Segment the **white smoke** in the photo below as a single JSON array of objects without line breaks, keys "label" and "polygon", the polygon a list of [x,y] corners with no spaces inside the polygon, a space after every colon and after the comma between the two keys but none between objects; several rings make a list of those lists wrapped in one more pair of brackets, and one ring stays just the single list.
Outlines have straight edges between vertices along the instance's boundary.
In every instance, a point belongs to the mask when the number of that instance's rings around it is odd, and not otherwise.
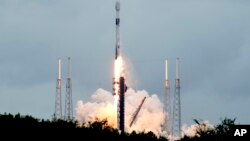
[{"label": "white smoke", "polygon": [[114,99],[111,93],[102,89],[98,89],[91,97],[91,99],[89,102],[85,103],[84,104],[82,100],[78,101],[76,109],[76,119],[79,123],[81,125],[84,123],[92,122],[96,120],[96,118],[101,119],[99,120],[107,119],[109,125],[114,127],[116,125],[115,120],[116,116],[114,112],[114,105],[113,103]]},{"label": "white smoke", "polygon": [[[132,90],[134,89],[129,88],[125,94],[125,130],[128,132],[136,131],[139,132],[146,132],[151,131],[158,136],[163,134],[162,131],[161,125],[163,125],[164,121],[163,105],[156,94],[149,95],[145,90],[138,91]],[[109,126],[116,127],[116,114],[114,103],[114,98],[111,92],[102,89],[98,89],[91,97],[90,101],[85,103],[82,101],[78,101],[76,109],[76,120],[81,124],[95,121],[97,119],[102,120],[107,119]],[[144,97],[147,97],[133,125],[129,127],[131,121],[131,117],[138,107]]]},{"label": "white smoke", "polygon": [[136,89],[138,84],[138,79],[136,77],[133,65],[131,61],[130,62],[129,58],[123,56],[123,65],[124,69],[123,74],[124,72],[124,76],[126,79],[126,85],[128,86]]},{"label": "white smoke", "polygon": [[[125,131],[131,133],[132,131],[141,132],[147,132],[151,131],[158,136],[163,136],[167,137],[166,132],[167,131],[163,131],[162,126],[164,124],[164,120],[163,105],[156,94],[149,95],[147,91],[143,90],[139,91],[136,91],[130,88],[129,88],[125,94]],[[109,125],[116,128],[117,124],[116,118],[117,114],[116,109],[114,105],[114,97],[111,92],[107,91],[103,89],[97,89],[91,97],[90,101],[85,103],[82,100],[78,101],[76,109],[76,119],[81,126],[84,123],[93,122],[97,119],[102,120],[107,120]],[[198,124],[194,124],[188,127],[185,123],[182,127],[182,137],[185,135],[191,137],[197,136],[197,129],[200,128],[204,131],[209,130],[215,127],[207,121],[202,121],[199,126]],[[131,117],[138,107],[144,97],[147,97],[135,121],[130,128],[129,125],[131,121]],[[175,138],[170,136],[167,138]]]}]

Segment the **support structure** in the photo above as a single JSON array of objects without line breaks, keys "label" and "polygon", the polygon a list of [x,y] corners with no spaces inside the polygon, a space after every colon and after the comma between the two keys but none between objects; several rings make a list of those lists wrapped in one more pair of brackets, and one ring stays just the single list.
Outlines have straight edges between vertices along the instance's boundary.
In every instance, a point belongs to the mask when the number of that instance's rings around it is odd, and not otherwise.
[{"label": "support structure", "polygon": [[61,92],[61,60],[59,57],[58,62],[58,77],[56,83],[56,92],[55,105],[55,109],[54,118],[55,120],[62,119],[62,107]]},{"label": "support structure", "polygon": [[166,59],[165,62],[165,74],[164,89],[164,97],[163,95],[164,101],[163,99],[164,106],[164,110],[165,116],[163,128],[164,131],[167,131],[168,136],[169,135],[173,134],[171,132],[171,107],[170,92],[170,84],[168,78],[168,63]]},{"label": "support structure", "polygon": [[65,105],[65,117],[64,117],[66,121],[72,121],[73,119],[73,109],[72,94],[72,86],[71,71],[71,59],[72,58],[68,57],[68,76],[66,84],[66,90]]},{"label": "support structure", "polygon": [[141,108],[146,98],[147,97],[144,97],[141,102],[139,106],[133,114],[131,118],[131,121],[129,126],[131,127],[133,123],[134,123],[137,116],[140,111]]},{"label": "support structure", "polygon": [[119,85],[120,83],[119,87],[120,85],[119,90],[119,95],[118,110],[118,126],[120,131],[123,132],[125,131],[125,123],[124,125],[125,121],[125,93],[127,89],[125,82],[125,81],[124,77],[120,77],[120,80],[119,83],[120,81]]},{"label": "support structure", "polygon": [[180,138],[181,136],[181,108],[180,91],[180,86],[179,69],[179,58],[177,58],[176,61],[176,75],[175,88],[174,103],[173,107],[174,105],[173,112],[173,128],[172,132],[174,137]]}]

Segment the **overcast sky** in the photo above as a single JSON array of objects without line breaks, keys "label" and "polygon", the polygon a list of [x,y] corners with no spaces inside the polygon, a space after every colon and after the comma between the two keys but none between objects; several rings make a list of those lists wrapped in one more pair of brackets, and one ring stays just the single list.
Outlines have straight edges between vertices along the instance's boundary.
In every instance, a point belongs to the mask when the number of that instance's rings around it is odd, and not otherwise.
[{"label": "overcast sky", "polygon": [[[131,86],[138,90],[144,89],[151,94],[157,94],[161,99],[163,94],[164,64],[164,59],[169,58],[170,85],[174,86],[175,66],[175,58],[180,57],[182,123],[193,123],[193,119],[200,119],[207,120],[215,124],[220,122],[221,117],[237,118],[238,123],[250,123],[250,74],[250,1],[244,0],[227,0],[223,1],[211,0],[204,1],[196,0],[123,0],[121,4],[121,37],[122,51],[129,63],[135,85]],[[73,101],[75,106],[78,100],[88,101],[89,98],[97,88],[103,88],[112,91],[112,71],[115,47],[115,0],[14,0],[0,0],[0,112],[29,114],[39,118],[51,118],[54,111],[55,92],[57,72],[57,58],[61,56],[63,67],[63,86],[65,86],[67,57],[72,57]],[[63,87],[63,94],[65,94],[65,87]],[[170,87],[173,93],[174,87]]]}]

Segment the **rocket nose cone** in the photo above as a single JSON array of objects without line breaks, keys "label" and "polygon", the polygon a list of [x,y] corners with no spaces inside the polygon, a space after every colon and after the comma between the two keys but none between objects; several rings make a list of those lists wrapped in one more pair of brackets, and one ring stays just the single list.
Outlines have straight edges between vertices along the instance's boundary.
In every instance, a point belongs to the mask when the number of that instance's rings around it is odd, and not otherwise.
[{"label": "rocket nose cone", "polygon": [[120,4],[117,0],[115,7],[116,11],[120,11]]}]

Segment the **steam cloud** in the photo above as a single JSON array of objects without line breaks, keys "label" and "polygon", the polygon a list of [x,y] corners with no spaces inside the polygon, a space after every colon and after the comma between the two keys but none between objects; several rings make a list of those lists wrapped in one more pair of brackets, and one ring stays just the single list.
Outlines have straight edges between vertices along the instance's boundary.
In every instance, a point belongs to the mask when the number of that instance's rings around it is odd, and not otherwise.
[{"label": "steam cloud", "polygon": [[[134,131],[139,132],[147,132],[151,131],[158,136],[163,136],[167,137],[166,132],[167,131],[163,131],[162,125],[164,124],[164,120],[165,116],[163,110],[163,105],[156,94],[149,95],[147,91],[143,90],[139,91],[136,91],[129,87],[125,95],[125,128],[126,132],[130,132]],[[94,93],[91,97],[90,101],[85,103],[82,100],[78,101],[76,109],[76,119],[81,126],[84,123],[93,122],[97,119],[102,120],[106,119],[109,125],[115,128],[117,125],[116,120],[117,116],[116,109],[114,105],[114,97],[111,92],[105,90],[100,88],[94,92]],[[182,127],[182,137],[185,133],[185,135],[192,137],[197,135],[197,131],[198,125],[194,124],[188,127],[185,123]],[[131,117],[140,104],[142,100],[145,96],[147,97],[133,125],[129,127],[131,121]],[[208,122],[207,120],[202,123],[205,125],[203,130],[210,129],[214,126]],[[172,136],[168,138],[173,138]]]},{"label": "steam cloud", "polygon": [[[146,132],[151,131],[159,136],[163,134],[161,126],[163,125],[164,121],[163,105],[156,94],[149,95],[145,90],[138,91],[132,90],[134,89],[129,88],[125,95],[125,130],[128,132],[132,132],[133,130],[139,132],[144,131]],[[81,124],[95,121],[96,117],[100,120],[107,119],[109,125],[116,128],[116,116],[117,114],[115,110],[114,102],[114,98],[111,92],[109,92],[103,89],[97,89],[91,97],[90,101],[85,103],[82,100],[78,101],[76,109],[76,120]],[[131,117],[140,104],[142,100],[145,96],[147,97],[133,125],[130,128],[129,126],[131,119]]]}]

